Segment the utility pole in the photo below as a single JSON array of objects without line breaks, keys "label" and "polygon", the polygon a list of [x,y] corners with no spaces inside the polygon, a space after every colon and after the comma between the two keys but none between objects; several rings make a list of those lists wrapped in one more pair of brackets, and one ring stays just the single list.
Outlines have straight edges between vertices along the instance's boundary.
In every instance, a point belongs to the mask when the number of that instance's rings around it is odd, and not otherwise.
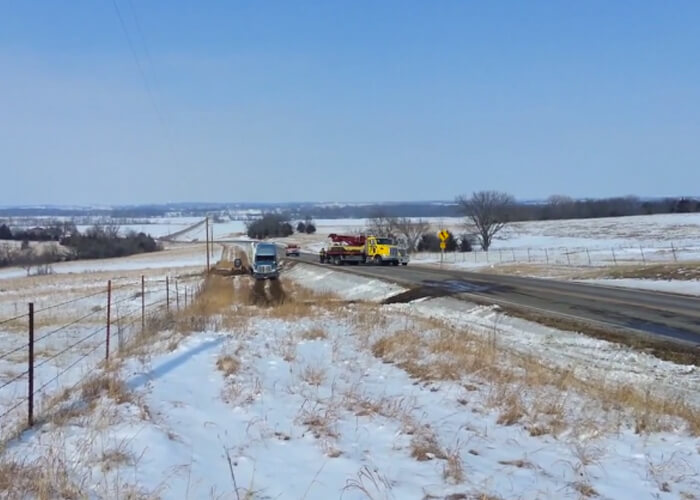
[{"label": "utility pole", "polygon": [[210,269],[210,264],[209,243],[209,220],[208,215],[205,219],[206,245],[206,266],[207,274],[209,273]]}]

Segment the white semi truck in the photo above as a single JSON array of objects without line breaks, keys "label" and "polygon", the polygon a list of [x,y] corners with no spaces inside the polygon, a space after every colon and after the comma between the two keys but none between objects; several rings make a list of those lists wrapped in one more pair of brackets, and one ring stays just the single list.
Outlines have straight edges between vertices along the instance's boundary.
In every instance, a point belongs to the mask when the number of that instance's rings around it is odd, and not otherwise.
[{"label": "white semi truck", "polygon": [[251,244],[250,260],[251,272],[256,279],[263,280],[276,280],[279,276],[279,265],[280,263],[277,246],[272,243],[259,242]]}]

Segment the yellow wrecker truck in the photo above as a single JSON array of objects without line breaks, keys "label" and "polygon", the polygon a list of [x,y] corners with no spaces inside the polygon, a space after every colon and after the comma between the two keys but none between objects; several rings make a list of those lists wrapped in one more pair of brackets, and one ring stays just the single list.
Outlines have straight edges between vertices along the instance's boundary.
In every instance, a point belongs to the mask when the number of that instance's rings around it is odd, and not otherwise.
[{"label": "yellow wrecker truck", "polygon": [[362,236],[330,234],[331,243],[327,249],[322,249],[319,255],[320,263],[332,263],[336,265],[351,264],[364,264],[369,263],[377,265],[407,265],[409,259],[406,250],[397,246],[391,238],[387,238],[372,236]]}]

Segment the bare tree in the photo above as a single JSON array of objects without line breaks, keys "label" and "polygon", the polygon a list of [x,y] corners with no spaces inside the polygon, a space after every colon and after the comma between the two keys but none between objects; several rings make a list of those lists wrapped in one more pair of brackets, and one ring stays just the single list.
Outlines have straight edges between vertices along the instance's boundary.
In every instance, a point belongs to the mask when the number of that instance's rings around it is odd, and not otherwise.
[{"label": "bare tree", "polygon": [[404,240],[409,252],[414,252],[422,236],[429,231],[430,227],[428,223],[422,219],[414,220],[408,217],[395,217],[389,216],[381,212],[376,212],[373,216],[368,219],[367,228],[367,232],[376,236],[382,236],[400,239]]},{"label": "bare tree", "polygon": [[415,220],[415,221],[407,217],[400,218],[395,218],[388,221],[393,232],[404,238],[409,253],[415,251],[422,236],[428,232],[430,228],[429,223],[422,219]]},{"label": "bare tree", "polygon": [[480,244],[483,250],[488,250],[491,244],[493,238],[509,221],[512,214],[512,209],[515,203],[514,197],[507,193],[495,191],[482,191],[473,193],[471,197],[461,196],[456,200],[464,214],[477,231]]},{"label": "bare tree", "polygon": [[368,218],[367,225],[367,233],[377,236],[392,236],[392,217],[389,216],[382,212],[375,212],[372,216]]},{"label": "bare tree", "polygon": [[120,225],[114,221],[110,221],[110,223],[104,225],[103,230],[108,239],[113,239],[118,238],[120,231]]},{"label": "bare tree", "polygon": [[37,264],[37,255],[34,249],[30,247],[28,247],[21,250],[16,259],[16,263],[26,271],[28,277],[31,275],[32,268]]}]

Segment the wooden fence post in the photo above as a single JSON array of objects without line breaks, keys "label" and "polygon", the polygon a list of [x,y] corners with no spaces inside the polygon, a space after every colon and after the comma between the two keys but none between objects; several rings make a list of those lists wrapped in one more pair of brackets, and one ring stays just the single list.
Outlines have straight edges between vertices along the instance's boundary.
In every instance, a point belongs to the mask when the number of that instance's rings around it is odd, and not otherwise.
[{"label": "wooden fence post", "polygon": [[206,268],[207,274],[209,273],[210,269],[210,264],[209,243],[209,222],[208,215],[205,219],[205,223],[206,229],[205,227],[206,237]]},{"label": "wooden fence post", "polygon": [[170,313],[170,301],[169,282],[169,278],[170,277],[166,276],[166,312]]},{"label": "wooden fence post", "polygon": [[32,428],[34,421],[34,303],[29,303],[28,306],[29,310],[28,321],[28,426]]}]

